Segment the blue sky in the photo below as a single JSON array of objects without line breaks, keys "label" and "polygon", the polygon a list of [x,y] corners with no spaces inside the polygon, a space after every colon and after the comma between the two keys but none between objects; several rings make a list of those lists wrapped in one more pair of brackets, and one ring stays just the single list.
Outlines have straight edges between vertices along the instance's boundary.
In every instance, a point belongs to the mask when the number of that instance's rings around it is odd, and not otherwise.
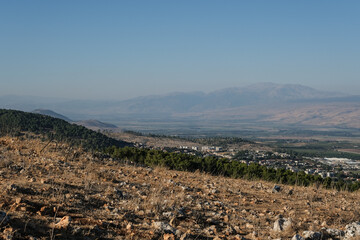
[{"label": "blue sky", "polygon": [[360,1],[307,0],[301,1],[275,0],[229,1],[198,0],[166,1],[149,0],[113,1],[36,1],[10,1],[0,0],[0,95],[10,94],[60,97],[82,99],[121,99],[152,94],[159,94],[177,91],[210,91],[223,88],[243,86],[260,82],[291,83],[300,84],[331,91],[336,90],[360,95]]}]

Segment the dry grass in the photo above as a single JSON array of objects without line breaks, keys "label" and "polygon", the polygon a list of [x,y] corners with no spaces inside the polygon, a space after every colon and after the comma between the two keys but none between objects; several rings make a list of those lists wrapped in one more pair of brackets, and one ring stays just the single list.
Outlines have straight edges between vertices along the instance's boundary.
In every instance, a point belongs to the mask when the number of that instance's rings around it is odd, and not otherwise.
[{"label": "dry grass", "polygon": [[[283,186],[280,193],[271,193],[273,184],[262,181],[246,181],[213,176],[198,172],[192,173],[172,171],[162,168],[153,169],[126,165],[86,153],[63,144],[51,143],[41,152],[46,143],[37,138],[26,140],[5,137],[0,139],[1,162],[0,167],[0,191],[4,193],[0,197],[0,210],[9,213],[11,221],[0,226],[0,233],[11,227],[17,239],[27,239],[31,236],[40,239],[77,239],[81,238],[96,239],[156,239],[161,237],[152,226],[153,222],[163,222],[169,224],[178,230],[178,234],[187,234],[192,239],[211,239],[217,236],[223,239],[235,239],[241,236],[251,239],[265,239],[278,237],[287,238],[306,230],[318,231],[323,227],[344,229],[345,224],[360,220],[360,211],[359,192],[354,193],[333,191],[314,187],[301,187]],[[274,221],[279,214],[292,219],[292,227],[280,233],[272,232]],[[51,227],[64,216],[70,216],[72,221],[68,228],[60,229]],[[287,194],[293,188],[293,194]]]}]

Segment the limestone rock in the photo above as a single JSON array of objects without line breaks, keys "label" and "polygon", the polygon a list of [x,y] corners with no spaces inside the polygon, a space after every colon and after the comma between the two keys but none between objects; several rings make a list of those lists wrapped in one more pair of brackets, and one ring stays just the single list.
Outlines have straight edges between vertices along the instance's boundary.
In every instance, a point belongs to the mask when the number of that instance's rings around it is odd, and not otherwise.
[{"label": "limestone rock", "polygon": [[176,230],[170,225],[168,223],[162,222],[153,222],[152,226],[155,230],[166,233],[175,233]]},{"label": "limestone rock", "polygon": [[360,222],[353,222],[353,223],[346,225],[345,230],[345,237],[346,239],[350,239],[352,237],[360,236]]},{"label": "limestone rock", "polygon": [[207,235],[211,236],[217,234],[217,230],[215,225],[211,225],[211,226],[205,229],[204,231]]},{"label": "limestone rock", "polygon": [[332,238],[339,238],[344,236],[345,235],[344,231],[343,231],[336,229],[326,228],[324,228],[322,229],[325,235],[327,235]]},{"label": "limestone rock", "polygon": [[12,185],[8,185],[7,190],[10,192],[18,192],[20,188],[18,188],[20,187],[14,184],[10,184]]},{"label": "limestone rock", "polygon": [[64,216],[59,222],[54,225],[55,228],[60,229],[65,229],[70,225],[71,221],[71,217],[69,216]]},{"label": "limestone rock", "polygon": [[281,191],[281,187],[279,185],[275,185],[272,190],[273,193],[276,193]]},{"label": "limestone rock", "polygon": [[322,238],[322,234],[320,232],[308,231],[304,231],[303,234],[304,239],[307,240],[321,240]]},{"label": "limestone rock", "polygon": [[301,236],[297,234],[293,236],[291,240],[303,240],[305,239]]},{"label": "limestone rock", "polygon": [[172,233],[166,233],[165,235],[164,233],[163,239],[166,240],[175,240],[175,235]]},{"label": "limestone rock", "polygon": [[280,232],[286,230],[290,228],[292,224],[292,222],[290,218],[284,218],[280,215],[279,215],[277,220],[274,223],[273,231],[274,230],[276,232]]},{"label": "limestone rock", "polygon": [[2,239],[6,240],[10,240],[14,239],[14,233],[15,233],[14,229],[10,227],[11,228],[6,228],[0,236],[1,238],[2,236]]}]

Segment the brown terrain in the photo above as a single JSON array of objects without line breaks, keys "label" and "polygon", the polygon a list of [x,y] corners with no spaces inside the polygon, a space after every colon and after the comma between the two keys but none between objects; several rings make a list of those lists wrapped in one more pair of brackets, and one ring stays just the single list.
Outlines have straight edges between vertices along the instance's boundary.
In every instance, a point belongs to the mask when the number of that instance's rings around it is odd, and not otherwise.
[{"label": "brown terrain", "polygon": [[[210,145],[202,144],[189,140],[178,138],[173,138],[165,136],[158,136],[156,137],[144,135],[137,135],[130,132],[110,132],[105,134],[109,135],[108,136],[122,141],[129,142],[136,144],[141,144],[145,147],[150,148],[156,148],[160,149],[168,147],[169,148],[178,148],[181,146],[187,146],[190,150],[193,146],[199,148],[200,151],[202,147]],[[260,143],[256,143],[242,142],[243,143],[230,144],[226,144],[228,149],[233,149],[233,151],[250,150],[272,151],[273,150],[269,147]]]},{"label": "brown terrain", "polygon": [[360,211],[359,192],[351,193],[312,187],[298,187],[281,185],[260,181],[250,181],[213,176],[197,172],[192,173],[167,170],[163,168],[153,168],[129,165],[97,154],[87,153],[63,143],[43,142],[37,135],[27,139],[6,137],[0,139],[0,238],[5,239],[231,239],[359,239],[360,231],[360,223],[353,223],[360,220]]},{"label": "brown terrain", "polygon": [[188,147],[195,146],[201,146],[201,144],[193,143],[195,142],[184,140],[186,139],[181,139],[165,137],[154,137],[143,135],[137,135],[132,133],[126,132],[112,132],[108,134],[109,136],[123,141],[135,143],[139,143],[147,147],[153,147],[162,148],[167,147],[174,148],[178,148],[181,146],[190,146]]},{"label": "brown terrain", "polygon": [[358,103],[334,103],[332,104],[314,104],[314,105],[297,108],[296,109],[284,112],[279,112],[269,117],[264,120],[275,122],[280,122],[288,124],[298,124],[316,126],[334,126],[341,127],[360,128],[360,109]]},{"label": "brown terrain", "polygon": [[[301,103],[257,106],[245,106],[207,111],[199,112],[184,113],[174,114],[174,116],[181,117],[194,117],[207,120],[215,119],[221,121],[223,127],[226,123],[236,128],[238,122],[249,124],[252,123],[261,131],[262,123],[279,123],[289,125],[297,125],[323,127],[354,128],[360,128],[360,104],[357,102],[344,102],[334,103]],[[229,123],[228,120],[235,120],[239,121],[235,123]]]}]

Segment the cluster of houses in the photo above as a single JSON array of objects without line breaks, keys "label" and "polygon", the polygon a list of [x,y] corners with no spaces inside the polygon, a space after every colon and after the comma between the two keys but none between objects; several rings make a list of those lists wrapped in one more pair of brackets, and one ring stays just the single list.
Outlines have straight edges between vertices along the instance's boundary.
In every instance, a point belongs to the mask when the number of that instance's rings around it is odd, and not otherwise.
[{"label": "cluster of houses", "polygon": [[[247,153],[248,155],[242,159],[237,159],[238,161],[249,164],[249,163],[253,162],[270,167],[277,168],[285,168],[291,171],[296,172],[303,171],[308,174],[314,174],[319,175],[324,178],[329,177],[335,177],[337,172],[336,168],[341,167],[343,171],[342,172],[346,175],[348,174],[350,180],[358,180],[352,178],[351,175],[352,171],[360,171],[360,161],[354,161],[350,159],[328,158],[303,158],[302,160],[296,159],[291,159],[289,154],[285,153],[273,152],[258,150],[252,150]],[[233,149],[224,149],[218,146],[189,146],[183,145],[178,147],[176,152],[180,152],[194,155],[209,156],[216,156],[224,158],[232,159],[237,152]],[[142,143],[137,147],[145,147]]]},{"label": "cluster of houses", "polygon": [[199,151],[201,150],[203,152],[219,152],[223,151],[223,148],[222,147],[214,146],[200,146],[202,147],[196,146],[190,146],[192,147],[186,146],[180,146],[179,148],[184,150],[185,149],[190,149],[195,151]]}]

